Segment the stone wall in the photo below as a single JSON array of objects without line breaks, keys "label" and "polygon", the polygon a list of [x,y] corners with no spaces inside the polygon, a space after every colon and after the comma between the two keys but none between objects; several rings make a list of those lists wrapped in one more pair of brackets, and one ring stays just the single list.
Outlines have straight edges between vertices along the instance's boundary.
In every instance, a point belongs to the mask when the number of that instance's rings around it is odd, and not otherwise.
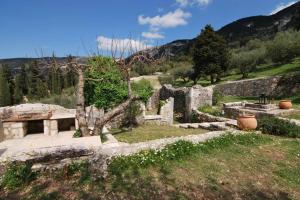
[{"label": "stone wall", "polygon": [[295,74],[291,75],[279,76],[271,77],[254,79],[244,80],[232,82],[221,84],[216,85],[213,89],[220,92],[224,95],[241,96],[257,96],[257,97],[261,94],[265,94],[270,95],[274,97],[289,96],[295,95],[300,93],[300,74]]},{"label": "stone wall", "polygon": [[174,99],[174,112],[182,114],[182,115],[185,120],[185,121],[189,121],[193,109],[197,109],[202,106],[207,105],[212,105],[213,88],[211,87],[203,87],[199,85],[194,86],[190,88],[175,88],[170,85],[164,85],[160,91],[160,98],[161,100],[165,100],[171,97],[175,98]]},{"label": "stone wall", "polygon": [[187,113],[191,114],[192,112],[192,110],[196,110],[200,107],[207,105],[212,105],[213,92],[213,88],[211,87],[203,87],[199,85],[196,85],[191,88],[190,89],[186,97],[186,105]]},{"label": "stone wall", "polygon": [[175,88],[171,85],[165,85],[161,88],[160,93],[160,100],[166,100],[173,96],[174,100],[174,112],[179,113],[186,113],[186,106],[185,108],[186,102],[186,95],[188,94],[189,90],[188,88]]},{"label": "stone wall", "polygon": [[22,138],[26,135],[27,131],[27,122],[5,122],[3,123],[4,135],[4,139],[15,139]]},{"label": "stone wall", "polygon": [[56,120],[45,120],[43,121],[44,127],[44,134],[50,136],[58,135],[58,121]]},{"label": "stone wall", "polygon": [[163,120],[167,122],[166,123],[169,125],[172,125],[173,123],[173,119],[174,113],[173,108],[174,110],[174,98],[170,97],[166,102],[161,108],[160,111],[160,115],[161,115]]}]

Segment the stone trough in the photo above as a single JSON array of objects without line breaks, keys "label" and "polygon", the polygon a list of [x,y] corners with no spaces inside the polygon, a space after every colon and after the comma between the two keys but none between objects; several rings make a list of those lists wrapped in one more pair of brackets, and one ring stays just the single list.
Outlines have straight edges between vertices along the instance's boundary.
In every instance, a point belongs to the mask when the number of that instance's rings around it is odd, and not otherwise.
[{"label": "stone trough", "polygon": [[256,116],[258,118],[274,116],[284,116],[292,113],[296,111],[293,109],[286,110],[282,109],[280,109],[278,105],[274,104],[261,104],[257,103],[241,102],[234,102],[232,103],[227,103],[223,104],[223,108],[225,116],[232,119],[236,119],[239,115],[246,114],[252,114]]}]

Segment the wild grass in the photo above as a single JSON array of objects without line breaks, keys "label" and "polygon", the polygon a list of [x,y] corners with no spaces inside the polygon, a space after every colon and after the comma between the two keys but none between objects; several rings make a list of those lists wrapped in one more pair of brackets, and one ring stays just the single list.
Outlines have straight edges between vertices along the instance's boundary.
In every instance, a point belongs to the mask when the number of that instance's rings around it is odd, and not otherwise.
[{"label": "wild grass", "polygon": [[299,172],[300,164],[300,156],[299,152],[300,140],[294,139],[248,133],[243,135],[229,135],[200,144],[193,144],[186,142],[179,142],[156,152],[144,152],[127,157],[115,158],[109,166],[109,172],[105,178],[101,178],[102,170],[93,168],[87,163],[74,163],[69,167],[49,173],[42,173],[34,180],[15,190],[5,189],[0,189],[0,199],[129,199],[211,199],[215,200],[228,199],[300,199],[300,176]]}]

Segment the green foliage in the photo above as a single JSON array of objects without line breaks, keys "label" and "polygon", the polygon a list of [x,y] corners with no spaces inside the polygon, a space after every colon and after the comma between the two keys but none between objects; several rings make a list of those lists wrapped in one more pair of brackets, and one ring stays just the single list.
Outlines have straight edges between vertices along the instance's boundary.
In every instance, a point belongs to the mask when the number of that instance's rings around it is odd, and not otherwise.
[{"label": "green foliage", "polygon": [[35,61],[29,65],[27,73],[28,73],[28,96],[32,99],[36,98],[37,99],[38,99],[49,96],[48,95],[48,88],[41,74],[37,61]]},{"label": "green foliage", "polygon": [[228,134],[228,135],[208,141],[203,143],[195,144],[189,142],[183,141],[179,141],[173,144],[168,145],[161,150],[155,150],[143,151],[139,153],[133,155],[127,156],[118,156],[114,158],[109,165],[108,170],[112,175],[120,176],[129,169],[144,168],[151,166],[164,166],[167,161],[174,160],[178,160],[183,159],[196,153],[208,154],[213,151],[217,149],[221,150],[226,148],[232,145],[237,145],[252,146],[257,145],[268,142],[272,139],[263,136],[254,134],[236,135]]},{"label": "green foliage", "polygon": [[50,82],[51,94],[57,94],[57,95],[61,94],[62,88],[62,78],[61,74],[62,74],[61,70],[55,68],[55,66],[53,66],[52,68],[51,66],[50,73]]},{"label": "green foliage", "polygon": [[30,182],[35,179],[36,175],[36,173],[32,172],[31,167],[31,165],[26,163],[27,164],[21,164],[11,163],[7,168],[4,174],[1,182],[1,186],[10,189],[15,189],[29,183]]},{"label": "green foliage", "polygon": [[249,73],[255,70],[258,64],[259,65],[264,60],[265,56],[265,51],[261,49],[257,49],[253,50],[247,51],[242,51],[238,53],[234,53],[232,54],[231,63],[231,68],[238,68],[243,76],[242,78],[248,78]]},{"label": "green foliage", "polygon": [[86,81],[84,90],[85,92],[85,99],[87,105],[94,105],[99,108],[102,108],[106,110],[112,108],[121,103],[126,99],[128,95],[126,82],[125,82],[121,73],[114,64],[113,60],[111,58],[103,57],[95,57],[89,60],[89,62],[92,66],[91,69],[86,72],[85,77],[92,79],[99,80],[97,81]]},{"label": "green foliage", "polygon": [[140,106],[139,102],[132,102],[128,108],[125,112],[125,116],[122,123],[122,127],[129,127],[138,125],[137,118],[142,112],[141,108],[140,110]]},{"label": "green foliage", "polygon": [[152,95],[153,93],[153,88],[150,82],[151,81],[145,80],[147,79],[143,79],[137,82],[134,82],[131,84],[134,94],[138,96],[145,104]]},{"label": "green foliage", "polygon": [[229,61],[229,50],[226,41],[219,35],[218,35],[210,25],[207,25],[204,30],[202,30],[200,35],[197,37],[194,48],[193,53],[194,71],[195,75],[194,78],[198,78],[201,76],[206,75],[211,77],[211,83],[215,83],[215,75],[218,82],[219,81],[221,74],[227,70]]},{"label": "green foliage", "polygon": [[17,104],[21,103],[23,99],[23,92],[22,79],[21,74],[19,74],[15,76],[15,80],[14,95],[14,102]]},{"label": "green foliage", "polygon": [[295,123],[274,117],[265,117],[267,118],[260,119],[258,122],[259,128],[263,133],[268,134],[274,135],[278,135],[296,138],[300,138],[300,128]]},{"label": "green foliage", "polygon": [[82,137],[82,133],[80,129],[76,129],[76,130],[73,135],[73,138],[78,138]]},{"label": "green foliage", "polygon": [[202,107],[201,107],[198,109],[200,112],[207,113],[211,115],[220,117],[223,116],[222,110],[221,112],[218,108],[211,107],[213,106],[206,105]]},{"label": "green foliage", "polygon": [[139,63],[135,64],[132,68],[132,72],[133,71],[137,74],[141,76],[144,75],[150,75],[156,72],[157,70],[157,66],[152,64]]},{"label": "green foliage", "polygon": [[214,90],[213,93],[213,104],[215,105],[219,105],[222,101],[224,99],[224,95],[218,90]]},{"label": "green foliage", "polygon": [[281,32],[277,33],[277,34],[273,40],[267,43],[267,53],[271,60],[275,63],[282,63],[280,64],[291,62],[295,57],[300,56],[300,32],[294,31],[287,31],[285,32]]},{"label": "green foliage", "polygon": [[9,86],[8,76],[4,68],[4,66],[0,66],[0,107],[7,106],[11,105],[12,104],[11,97],[10,84]]},{"label": "green foliage", "polygon": [[186,83],[187,82],[188,82],[191,77],[191,76],[193,72],[192,66],[188,63],[180,63],[179,62],[180,66],[173,68],[170,72],[174,79],[174,80],[181,79]]}]

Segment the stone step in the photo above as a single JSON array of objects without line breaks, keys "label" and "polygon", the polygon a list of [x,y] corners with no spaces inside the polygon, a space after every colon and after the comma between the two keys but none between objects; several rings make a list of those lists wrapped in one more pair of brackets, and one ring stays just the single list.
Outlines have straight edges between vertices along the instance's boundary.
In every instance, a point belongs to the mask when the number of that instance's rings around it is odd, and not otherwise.
[{"label": "stone step", "polygon": [[210,127],[210,123],[200,123],[199,126],[199,128],[208,129]]},{"label": "stone step", "polygon": [[225,125],[229,127],[238,128],[237,121],[238,120],[229,120],[231,121],[227,121]]},{"label": "stone step", "polygon": [[183,128],[188,129],[190,124],[181,124],[180,123],[179,128]]},{"label": "stone step", "polygon": [[228,130],[228,127],[226,127],[225,122],[212,122],[214,123],[210,123],[210,129],[213,130]]},{"label": "stone step", "polygon": [[189,128],[194,129],[198,129],[199,128],[199,124],[197,123],[193,124],[189,124],[188,127]]}]

